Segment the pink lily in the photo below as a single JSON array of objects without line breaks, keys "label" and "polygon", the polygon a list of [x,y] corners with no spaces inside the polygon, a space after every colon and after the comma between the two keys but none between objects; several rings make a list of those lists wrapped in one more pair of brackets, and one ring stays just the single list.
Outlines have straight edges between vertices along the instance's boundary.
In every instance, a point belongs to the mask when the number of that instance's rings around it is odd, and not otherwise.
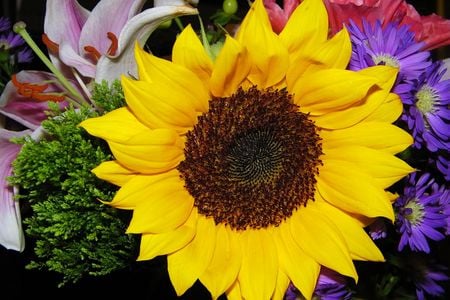
[{"label": "pink lily", "polygon": [[[12,163],[21,149],[20,145],[11,142],[11,138],[36,134],[41,131],[40,123],[46,119],[45,110],[48,110],[48,101],[60,101],[62,106],[68,104],[64,101],[68,96],[64,89],[58,82],[54,75],[50,73],[38,71],[21,71],[13,76],[13,79],[6,85],[4,90],[0,97],[0,114],[20,124],[28,129],[19,132],[0,128],[0,242],[5,248],[23,252],[25,245],[24,233],[22,229],[19,202],[13,198],[16,193],[15,188],[9,185],[6,178],[11,175],[12,169]],[[72,86],[81,94],[82,92],[78,85],[74,81],[69,81]]]},{"label": "pink lily", "polygon": [[45,36],[44,40],[49,50],[52,61],[59,69],[64,69],[67,76],[72,73],[66,67],[73,68],[88,80],[93,78],[97,81],[118,79],[123,74],[137,75],[133,49],[136,40],[143,46],[151,33],[163,22],[171,18],[183,15],[198,14],[197,10],[187,4],[194,4],[198,1],[186,1],[176,0],[157,2],[164,5],[147,9],[140,12],[146,0],[104,0],[99,2],[92,11],[85,10],[76,0],[48,0],[44,25]]},{"label": "pink lily", "polygon": [[20,145],[17,145],[10,142],[10,138],[26,135],[32,132],[28,130],[20,132],[5,130],[7,129],[0,128],[0,157],[2,158],[0,161],[0,244],[7,249],[19,251],[24,251],[25,240],[22,228],[19,202],[14,199],[13,187],[9,186],[7,183],[7,177],[11,175],[12,169],[11,164],[20,150]]}]

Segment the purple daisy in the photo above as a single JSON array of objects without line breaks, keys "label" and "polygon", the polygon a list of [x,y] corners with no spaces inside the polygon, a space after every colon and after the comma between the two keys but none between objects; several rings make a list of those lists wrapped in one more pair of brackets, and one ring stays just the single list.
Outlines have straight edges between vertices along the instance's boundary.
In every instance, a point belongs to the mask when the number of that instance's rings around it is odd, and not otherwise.
[{"label": "purple daisy", "polygon": [[25,42],[20,35],[15,34],[12,32],[8,32],[10,33],[0,36],[0,49],[2,48],[7,50],[9,49],[13,49],[18,47],[24,45]]},{"label": "purple daisy", "polygon": [[408,245],[413,251],[421,251],[429,253],[430,249],[427,239],[438,241],[444,239],[444,235],[441,231],[445,230],[446,225],[446,216],[443,212],[443,208],[440,201],[445,191],[437,185],[429,173],[424,173],[418,178],[418,173],[413,173],[406,178],[408,179],[402,195],[395,201],[394,206],[396,213],[395,225],[397,230],[401,235],[398,247],[398,251],[402,251],[404,247]]},{"label": "purple daisy", "polygon": [[400,26],[396,23],[389,23],[383,28],[380,21],[370,24],[365,20],[362,21],[362,28],[358,27],[351,19],[348,28],[352,43],[352,56],[349,65],[349,69],[353,70],[357,70],[376,65],[386,65],[399,68],[399,74],[397,78],[397,83],[405,83],[416,78],[431,64],[429,52],[420,50],[424,47],[424,43],[417,43],[414,39],[414,33],[405,25]]},{"label": "purple daisy", "polygon": [[0,17],[0,32],[2,32],[7,31],[11,29],[11,24],[10,20],[6,17]]},{"label": "purple daisy", "polygon": [[369,234],[373,240],[383,239],[386,238],[387,234],[387,230],[386,223],[385,219],[381,218],[378,218],[372,223],[368,226],[368,230]]},{"label": "purple daisy", "polygon": [[442,187],[442,195],[440,199],[440,202],[443,208],[443,213],[446,217],[445,216],[446,222],[445,234],[449,236],[450,234],[450,189]]},{"label": "purple daisy", "polygon": [[17,59],[19,63],[27,63],[32,61],[33,57],[33,53],[31,49],[27,48],[24,48],[17,52]]},{"label": "purple daisy", "polygon": [[404,94],[403,101],[406,106],[402,118],[406,123],[414,138],[414,146],[420,149],[424,144],[429,151],[435,152],[439,150],[447,150],[450,146],[450,80],[443,80],[442,78],[446,70],[441,60],[432,64],[419,78],[416,87],[408,93]]},{"label": "purple daisy", "polygon": [[447,268],[444,266],[430,261],[430,258],[425,256],[416,254],[408,257],[408,265],[411,269],[412,280],[416,290],[416,295],[418,300],[423,300],[428,299],[427,295],[438,297],[444,295],[445,291],[443,287],[438,282],[446,281],[450,279],[447,274]]},{"label": "purple daisy", "polygon": [[[352,293],[347,287],[347,278],[336,272],[322,266],[321,268],[320,274],[314,291],[313,298],[319,300],[347,300],[352,298]],[[299,291],[294,285],[290,284],[286,292],[284,300],[297,300],[304,299]]]},{"label": "purple daisy", "polygon": [[439,151],[435,154],[436,158],[435,159],[431,161],[431,163],[435,163],[437,168],[442,174],[444,178],[446,181],[450,181],[450,154],[448,150],[447,148],[447,150]]}]

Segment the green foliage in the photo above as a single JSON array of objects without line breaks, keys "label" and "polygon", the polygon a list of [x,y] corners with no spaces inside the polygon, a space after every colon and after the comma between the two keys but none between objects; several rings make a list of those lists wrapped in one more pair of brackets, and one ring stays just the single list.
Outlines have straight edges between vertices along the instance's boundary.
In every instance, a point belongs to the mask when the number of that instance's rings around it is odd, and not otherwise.
[{"label": "green foliage", "polygon": [[98,106],[100,110],[108,112],[125,105],[125,100],[121,84],[119,80],[115,80],[109,85],[107,81],[103,81],[100,83],[95,85],[93,91],[92,97],[92,101]]},{"label": "green foliage", "polygon": [[[38,142],[28,137],[17,141],[23,144],[22,150],[13,164],[14,175],[10,177],[10,182],[19,187],[25,230],[34,248],[35,257],[27,267],[51,270],[63,274],[61,285],[77,281],[86,275],[99,276],[123,268],[134,261],[138,241],[137,236],[125,234],[129,216],[125,213],[102,203],[98,200],[110,201],[118,188],[98,178],[90,171],[104,161],[111,160],[112,156],[106,143],[102,140],[91,136],[78,125],[81,121],[99,114],[86,106],[78,110],[69,107],[63,113],[55,103],[49,112],[52,117],[42,123],[46,133]],[[120,97],[117,83],[109,91],[104,84],[97,87],[96,97],[100,103],[100,98],[107,97],[113,101],[110,105],[102,104],[105,110],[110,110],[120,103]]]}]

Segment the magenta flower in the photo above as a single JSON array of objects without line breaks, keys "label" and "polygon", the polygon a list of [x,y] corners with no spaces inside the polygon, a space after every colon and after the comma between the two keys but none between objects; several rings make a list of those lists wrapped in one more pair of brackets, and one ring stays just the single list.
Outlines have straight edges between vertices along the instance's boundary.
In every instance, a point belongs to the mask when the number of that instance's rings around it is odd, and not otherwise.
[{"label": "magenta flower", "polygon": [[421,16],[412,5],[408,4],[405,0],[324,0],[328,12],[331,31],[332,35],[336,33],[342,28],[344,24],[348,24],[351,19],[358,25],[362,25],[362,18],[366,19],[369,23],[373,23],[378,20],[385,26],[390,23],[398,23],[401,25],[408,25],[414,33],[417,42],[424,42],[424,48],[421,50],[429,50],[450,44],[450,20],[447,20],[435,14],[425,16]]},{"label": "magenta flower", "polygon": [[286,24],[290,16],[295,9],[303,0],[283,0],[283,9],[277,4],[276,0],[264,0],[264,4],[268,13],[271,22],[272,28],[275,33],[280,33]]}]

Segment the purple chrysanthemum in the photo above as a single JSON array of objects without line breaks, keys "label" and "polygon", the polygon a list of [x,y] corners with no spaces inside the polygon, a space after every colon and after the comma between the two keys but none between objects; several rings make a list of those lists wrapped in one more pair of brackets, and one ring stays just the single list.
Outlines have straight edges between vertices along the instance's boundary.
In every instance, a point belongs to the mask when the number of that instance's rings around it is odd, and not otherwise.
[{"label": "purple chrysanthemum", "polygon": [[450,189],[448,188],[442,187],[442,195],[440,199],[441,206],[443,207],[443,213],[446,217],[445,216],[446,222],[445,233],[446,235],[450,235]]},{"label": "purple chrysanthemum", "polygon": [[10,20],[6,17],[0,17],[0,32],[2,32],[7,31],[11,29],[11,24]]},{"label": "purple chrysanthemum", "polygon": [[352,44],[352,56],[349,65],[349,69],[354,70],[359,70],[370,66],[379,65],[387,65],[399,68],[399,74],[397,78],[397,83],[406,83],[418,77],[431,63],[429,59],[431,54],[426,51],[420,51],[424,47],[423,43],[417,43],[414,39],[414,33],[405,25],[400,26],[396,23],[390,23],[383,27],[378,21],[374,24],[370,24],[365,20],[362,21],[362,28],[359,28],[351,19],[348,28],[350,33]]},{"label": "purple chrysanthemum", "polygon": [[430,163],[435,163],[437,168],[442,174],[445,180],[450,181],[450,154],[447,148],[446,150],[445,150],[436,152],[434,156],[436,156],[436,158],[430,157],[430,159],[434,159]]},{"label": "purple chrysanthemum", "polygon": [[442,77],[446,70],[441,61],[434,63],[419,77],[415,88],[404,94],[403,101],[405,105],[405,112],[402,117],[414,137],[414,146],[419,149],[424,145],[429,150],[433,152],[440,150],[447,150],[450,146],[450,80],[443,80]]},{"label": "purple chrysanthemum", "polygon": [[433,261],[428,257],[421,255],[412,255],[407,258],[412,278],[412,281],[415,287],[416,291],[416,295],[418,300],[423,300],[428,299],[427,295],[438,297],[444,295],[445,291],[440,284],[440,282],[449,280],[450,279],[446,273],[448,271],[446,267],[437,263]]},{"label": "purple chrysanthemum", "polygon": [[20,35],[15,34],[12,32],[8,32],[10,33],[0,36],[0,49],[2,49],[2,48],[7,50],[9,49],[13,49],[18,47],[24,45],[25,42]]},{"label": "purple chrysanthemum", "polygon": [[414,251],[421,251],[429,253],[430,249],[427,239],[437,241],[442,240],[445,236],[441,231],[445,229],[446,225],[446,216],[443,212],[443,208],[440,202],[440,198],[442,197],[444,192],[442,188],[439,188],[429,173],[424,173],[418,178],[418,173],[413,173],[408,176],[408,181],[401,196],[395,201],[394,206],[396,210],[396,219],[395,223],[397,230],[401,235],[398,247],[399,252],[407,245]]},{"label": "purple chrysanthemum", "polygon": [[33,58],[33,54],[32,50],[28,48],[25,48],[18,51],[17,55],[17,59],[19,63],[24,63],[31,62]]},{"label": "purple chrysanthemum", "polygon": [[369,234],[373,240],[376,240],[386,238],[387,234],[387,229],[385,221],[383,218],[377,218],[375,221],[368,226],[368,230]]},{"label": "purple chrysanthemum", "polygon": [[[321,267],[321,271],[314,291],[313,299],[320,300],[346,300],[351,299],[352,293],[347,287],[347,278],[325,267]],[[296,300],[303,299],[298,289],[291,284],[286,292],[284,300]]]}]

